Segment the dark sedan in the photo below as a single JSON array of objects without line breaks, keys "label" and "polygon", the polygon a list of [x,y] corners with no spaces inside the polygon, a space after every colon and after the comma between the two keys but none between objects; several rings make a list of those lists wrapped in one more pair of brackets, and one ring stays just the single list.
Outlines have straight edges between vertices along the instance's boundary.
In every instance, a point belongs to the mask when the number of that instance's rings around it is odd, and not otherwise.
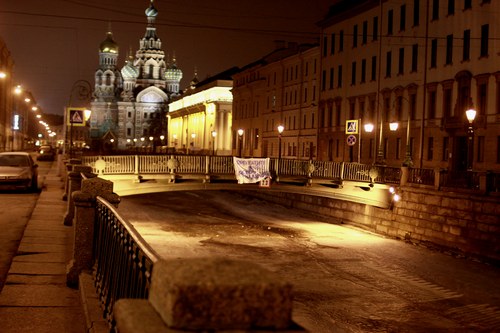
[{"label": "dark sedan", "polygon": [[38,165],[33,160],[30,154],[25,152],[2,152],[0,155],[0,189],[23,189],[36,191],[38,188]]}]

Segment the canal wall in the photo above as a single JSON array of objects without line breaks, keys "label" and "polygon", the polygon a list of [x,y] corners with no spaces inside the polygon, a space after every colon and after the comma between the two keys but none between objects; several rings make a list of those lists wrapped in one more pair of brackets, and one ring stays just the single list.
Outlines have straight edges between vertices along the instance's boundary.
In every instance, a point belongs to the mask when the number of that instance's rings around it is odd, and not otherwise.
[{"label": "canal wall", "polygon": [[405,186],[398,190],[401,200],[395,203],[391,209],[384,209],[365,204],[330,198],[294,193],[254,191],[251,195],[265,200],[331,217],[333,223],[352,225],[379,234],[417,244],[421,244],[458,255],[477,258],[481,260],[490,261],[500,264],[500,198],[496,196],[475,195],[432,190],[434,189]]}]

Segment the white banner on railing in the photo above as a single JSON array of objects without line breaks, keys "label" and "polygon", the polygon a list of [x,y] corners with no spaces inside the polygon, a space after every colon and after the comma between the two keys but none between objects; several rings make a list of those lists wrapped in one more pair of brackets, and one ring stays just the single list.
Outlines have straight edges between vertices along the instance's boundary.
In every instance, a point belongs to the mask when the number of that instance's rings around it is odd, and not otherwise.
[{"label": "white banner on railing", "polygon": [[269,158],[247,158],[249,159],[234,157],[234,165],[235,173],[238,183],[239,184],[252,183],[256,183],[261,181],[270,176],[269,168],[270,160]]}]

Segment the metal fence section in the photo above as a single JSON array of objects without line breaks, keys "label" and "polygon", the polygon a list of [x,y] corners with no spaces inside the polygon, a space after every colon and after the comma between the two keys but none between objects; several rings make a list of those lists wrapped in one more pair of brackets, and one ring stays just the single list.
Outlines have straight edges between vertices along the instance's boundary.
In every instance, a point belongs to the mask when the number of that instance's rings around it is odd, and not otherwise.
[{"label": "metal fence section", "polygon": [[[135,170],[135,159],[133,155],[113,155],[109,156],[82,156],[82,162],[84,165],[88,165],[92,167],[95,173],[112,174],[133,174]],[[100,165],[98,161],[103,161],[104,165]]]},{"label": "metal fence section", "polygon": [[357,163],[343,163],[343,170],[341,178],[346,180],[355,181],[371,182],[370,171],[373,167],[370,165],[361,164]]},{"label": "metal fence section", "polygon": [[479,190],[480,186],[480,173],[472,171],[459,171],[443,170],[441,173],[440,182],[440,186],[444,187],[457,188],[468,189]]},{"label": "metal fence section", "polygon": [[139,160],[139,173],[169,173],[170,171],[168,167],[168,161],[170,157],[167,155],[136,155]]},{"label": "metal fence section", "polygon": [[232,156],[210,156],[209,169],[210,174],[235,174],[233,158]]},{"label": "metal fence section", "polygon": [[95,284],[97,292],[104,310],[104,315],[108,322],[113,323],[112,311],[115,302],[122,298],[137,298],[146,299],[150,290],[152,269],[159,257],[144,240],[131,224],[121,218],[111,204],[98,196],[94,236]]},{"label": "metal fence section", "polygon": [[313,160],[312,165],[314,166],[314,170],[312,173],[312,177],[315,178],[336,179],[340,179],[342,176],[343,163],[339,162],[321,161]]},{"label": "metal fence section", "polygon": [[408,183],[426,185],[434,185],[435,183],[435,170],[433,169],[427,169],[409,168],[409,172]]}]

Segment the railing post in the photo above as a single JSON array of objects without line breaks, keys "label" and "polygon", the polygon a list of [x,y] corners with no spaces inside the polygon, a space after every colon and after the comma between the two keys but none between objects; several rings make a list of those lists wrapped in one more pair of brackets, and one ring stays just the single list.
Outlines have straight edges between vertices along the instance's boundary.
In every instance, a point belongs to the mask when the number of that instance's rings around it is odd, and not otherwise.
[{"label": "railing post", "polygon": [[434,170],[434,188],[435,190],[439,190],[441,186],[441,177],[443,177],[443,173],[446,172],[442,169],[437,168],[435,169]]},{"label": "railing post", "polygon": [[85,173],[90,175],[92,171],[92,167],[88,166],[78,165],[72,165],[72,171],[68,173],[68,188],[67,209],[64,217],[63,224],[66,226],[70,226],[73,224],[74,210],[74,202],[71,194],[76,191],[78,191],[81,189],[81,185],[82,177],[81,173]]},{"label": "railing post", "polygon": [[140,182],[142,178],[139,172],[139,165],[140,167],[139,160],[139,155],[134,155],[134,182],[139,183],[141,183]]},{"label": "railing post", "polygon": [[206,155],[208,156],[205,156],[205,177],[203,181],[203,183],[210,183],[210,156]]},{"label": "railing post", "polygon": [[78,159],[70,159],[65,162],[64,182],[65,188],[64,186],[64,191],[62,199],[64,201],[66,201],[68,197],[69,182],[69,178],[68,174],[73,170],[73,166],[82,164],[82,161]]},{"label": "railing post", "polygon": [[67,268],[66,281],[67,285],[71,287],[77,287],[79,274],[84,270],[88,270],[92,268],[93,264],[93,249],[94,227],[96,212],[96,200],[97,196],[101,196],[113,205],[117,206],[120,200],[117,194],[112,193],[113,187],[113,182],[96,177],[82,180],[81,190],[73,193],[72,196],[75,203],[74,234],[73,256]]},{"label": "railing post", "polygon": [[344,176],[345,164],[344,162],[341,162],[340,167],[340,180],[342,181],[344,180]]},{"label": "railing post", "polygon": [[406,166],[402,166],[401,169],[401,175],[400,182],[400,186],[405,186],[408,182],[409,177],[410,173],[410,169]]},{"label": "railing post", "polygon": [[167,167],[169,168],[170,172],[170,177],[169,182],[171,183],[175,183],[176,179],[176,176],[175,171],[179,166],[179,162],[175,157],[174,155],[171,155],[167,163]]}]

